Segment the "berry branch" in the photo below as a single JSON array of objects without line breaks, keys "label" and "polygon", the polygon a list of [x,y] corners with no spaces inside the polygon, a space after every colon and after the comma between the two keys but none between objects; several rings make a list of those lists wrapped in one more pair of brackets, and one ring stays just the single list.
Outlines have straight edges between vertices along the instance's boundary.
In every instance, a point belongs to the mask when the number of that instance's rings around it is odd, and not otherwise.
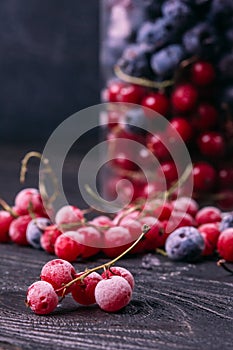
[{"label": "berry branch", "polygon": [[81,281],[91,273],[101,269],[107,270],[130,251],[134,248],[146,233],[149,232],[150,228],[148,225],[144,225],[141,235],[138,238],[133,244],[122,253],[118,256],[109,262],[98,266],[91,269],[87,269],[85,272],[62,287],[56,290],[56,293],[61,293],[62,291],[62,298],[63,298],[67,290],[70,286],[78,281]]},{"label": "berry branch", "polygon": [[150,88],[161,89],[174,85],[174,81],[172,80],[165,80],[161,82],[158,82],[143,78],[134,77],[126,74],[126,72],[125,74],[117,64],[114,68],[115,73],[117,77],[126,82]]}]

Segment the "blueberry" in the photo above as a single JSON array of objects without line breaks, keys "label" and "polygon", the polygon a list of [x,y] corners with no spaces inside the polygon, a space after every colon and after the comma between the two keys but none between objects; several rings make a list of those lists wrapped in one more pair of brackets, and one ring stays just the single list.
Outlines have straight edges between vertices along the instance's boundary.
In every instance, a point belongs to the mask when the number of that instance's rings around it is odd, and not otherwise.
[{"label": "blueberry", "polygon": [[158,18],[154,23],[150,22],[145,22],[141,27],[138,32],[137,38],[137,42],[142,44],[146,44],[151,51],[154,51],[171,42],[176,39],[177,33],[177,28],[175,24],[171,23],[170,19],[162,18]]},{"label": "blueberry", "polygon": [[233,212],[232,214],[228,214],[225,216],[223,218],[220,224],[220,232],[224,231],[226,229],[233,227]]},{"label": "blueberry", "polygon": [[183,27],[188,24],[193,17],[193,12],[191,8],[188,4],[181,0],[168,0],[163,3],[162,8],[162,13],[164,17],[173,21],[177,24],[177,26],[185,28]]},{"label": "blueberry", "polygon": [[233,79],[233,69],[232,71],[233,63],[233,50],[232,52],[225,54],[221,59],[218,65],[219,70],[221,74],[221,78],[226,79]]},{"label": "blueberry", "polygon": [[126,130],[128,130],[130,132],[137,134],[146,135],[147,133],[148,132],[144,129],[146,126],[146,120],[147,122],[148,118],[146,118],[142,108],[138,107],[140,108],[132,108],[127,111],[125,117],[125,122],[129,124],[126,124]]},{"label": "blueberry", "polygon": [[129,45],[124,51],[123,54],[119,60],[118,59],[118,64],[125,73],[132,76],[139,77],[143,77],[150,78],[153,73],[151,70],[149,62],[149,54],[145,47],[141,45],[131,44],[133,45]]},{"label": "blueberry", "polygon": [[233,108],[233,85],[225,85],[220,91],[220,96],[219,101],[220,99],[220,104],[227,104],[232,110]]},{"label": "blueberry", "polygon": [[39,249],[41,248],[40,242],[40,238],[44,231],[47,226],[51,225],[51,221],[49,219],[45,218],[38,218],[31,220],[27,227],[26,234],[27,240],[34,248]]},{"label": "blueberry", "polygon": [[183,43],[186,50],[189,54],[197,55],[202,56],[208,56],[212,57],[212,55],[217,54],[220,50],[220,44],[219,39],[214,28],[207,22],[199,22],[199,23],[186,32],[183,37]]},{"label": "blueberry", "polygon": [[166,242],[165,247],[168,257],[173,260],[180,261],[193,261],[197,260],[200,256],[204,248],[204,240],[199,232],[195,227],[182,227],[177,229],[167,238]]},{"label": "blueberry", "polygon": [[181,45],[175,44],[166,47],[157,52],[152,56],[151,61],[151,65],[152,69],[156,75],[166,77],[172,74],[180,62],[181,60],[185,58],[185,51],[184,49]]},{"label": "blueberry", "polygon": [[143,6],[146,16],[150,19],[154,19],[158,17],[160,17],[161,13],[161,5],[164,0],[134,0],[134,2],[137,2],[139,6]]}]

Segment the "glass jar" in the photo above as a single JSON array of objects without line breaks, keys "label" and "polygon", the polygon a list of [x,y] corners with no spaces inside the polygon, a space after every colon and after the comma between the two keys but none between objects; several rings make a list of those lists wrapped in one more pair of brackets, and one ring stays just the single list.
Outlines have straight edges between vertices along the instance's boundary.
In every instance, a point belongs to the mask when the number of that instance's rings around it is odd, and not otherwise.
[{"label": "glass jar", "polygon": [[[105,137],[109,140],[126,139],[143,145],[142,150],[138,149],[135,157],[135,144],[129,147],[121,141],[113,147],[113,141],[109,145],[113,160],[107,164],[107,176],[104,181],[104,195],[109,199],[116,197],[115,185],[120,179],[130,179],[133,188],[122,187],[122,193],[130,193],[133,201],[167,191],[176,184],[181,173],[177,169],[177,164],[174,160],[173,151],[183,153],[180,149],[182,143],[186,146],[192,161],[193,197],[201,202],[213,203],[225,210],[231,210],[233,206],[233,56],[232,48],[233,40],[233,5],[232,1],[208,0],[101,0],[101,62],[103,82],[102,101],[108,103],[109,109],[100,120],[105,126]],[[153,176],[145,177],[137,163],[150,170],[151,153],[159,163]],[[164,117],[168,123],[156,123],[160,116]],[[162,186],[160,178],[165,178]],[[185,190],[185,182],[182,177],[183,186]],[[171,194],[176,196],[175,190]]]}]

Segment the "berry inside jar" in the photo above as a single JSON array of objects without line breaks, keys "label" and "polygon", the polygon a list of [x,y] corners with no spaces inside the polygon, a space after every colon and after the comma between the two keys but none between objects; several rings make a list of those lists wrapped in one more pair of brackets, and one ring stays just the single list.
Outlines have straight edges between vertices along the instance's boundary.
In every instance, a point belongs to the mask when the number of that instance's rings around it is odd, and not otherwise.
[{"label": "berry inside jar", "polygon": [[[110,160],[106,166],[108,175],[104,179],[104,196],[111,200],[117,196],[116,185],[122,179],[131,180],[121,187],[122,196],[134,202],[162,192],[176,183],[180,176],[170,150],[175,149],[179,152],[180,138],[190,154],[192,164],[193,196],[198,202],[216,205],[226,212],[233,209],[233,92],[232,77],[233,53],[232,49],[233,39],[233,2],[217,0],[142,0],[102,0],[102,39],[101,62],[105,84],[102,93],[102,101],[107,103],[108,109],[100,123],[104,125],[105,136],[109,143]],[[152,169],[151,154],[157,159],[156,168],[148,179],[143,170]],[[157,120],[163,116],[167,121],[167,125],[158,127]],[[135,142],[143,145],[136,155]],[[127,148],[124,143],[115,141],[121,139],[129,140]],[[123,104],[124,108],[119,109],[118,106]]]}]

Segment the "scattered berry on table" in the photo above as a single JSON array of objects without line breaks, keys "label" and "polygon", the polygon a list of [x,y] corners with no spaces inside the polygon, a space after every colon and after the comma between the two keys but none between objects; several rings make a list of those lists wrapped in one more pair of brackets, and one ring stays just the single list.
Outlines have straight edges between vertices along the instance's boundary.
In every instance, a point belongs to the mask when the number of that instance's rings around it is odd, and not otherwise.
[{"label": "scattered berry on table", "polygon": [[165,247],[167,254],[170,259],[180,261],[178,260],[187,261],[194,261],[198,259],[201,255],[204,249],[204,239],[196,228],[192,227],[181,227],[176,230],[170,234],[166,241]]}]

